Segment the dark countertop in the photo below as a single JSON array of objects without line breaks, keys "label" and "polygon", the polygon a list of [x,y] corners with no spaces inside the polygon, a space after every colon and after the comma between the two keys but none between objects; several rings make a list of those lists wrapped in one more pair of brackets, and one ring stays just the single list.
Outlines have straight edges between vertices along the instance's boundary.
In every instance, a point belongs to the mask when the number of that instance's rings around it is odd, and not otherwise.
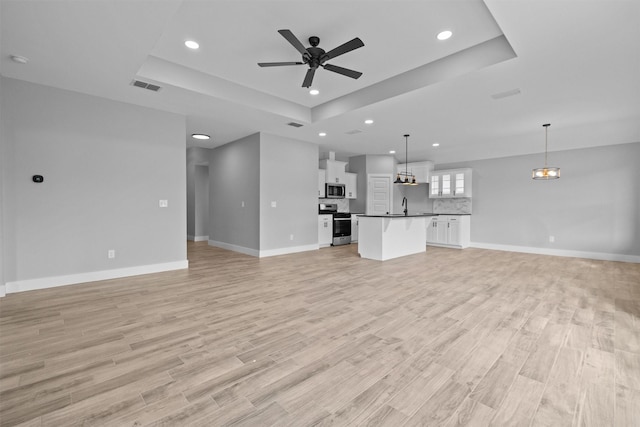
[{"label": "dark countertop", "polygon": [[424,217],[428,217],[437,216],[440,214],[427,213],[424,213],[420,214],[410,214],[406,215],[402,214],[392,214],[370,215],[358,215],[362,217],[384,218],[405,218]]},{"label": "dark countertop", "polygon": [[417,214],[410,214],[405,216],[404,214],[390,214],[372,215],[358,214],[358,216],[369,217],[395,218],[400,217],[398,218],[407,217],[429,217],[443,215],[470,215],[472,214],[450,213],[421,213]]}]

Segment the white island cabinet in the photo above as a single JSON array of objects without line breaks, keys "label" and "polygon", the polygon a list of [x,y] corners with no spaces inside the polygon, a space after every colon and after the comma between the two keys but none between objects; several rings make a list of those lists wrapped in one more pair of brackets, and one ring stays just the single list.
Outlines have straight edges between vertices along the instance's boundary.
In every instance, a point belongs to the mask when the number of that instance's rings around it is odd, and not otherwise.
[{"label": "white island cabinet", "polygon": [[438,215],[427,222],[427,245],[460,248],[460,249],[469,247],[470,243],[470,215]]},{"label": "white island cabinet", "polygon": [[358,234],[358,249],[360,256],[364,258],[382,261],[413,254],[426,252],[426,247],[424,237],[426,223],[430,216],[424,215],[388,215],[370,216],[364,215],[359,217]]}]

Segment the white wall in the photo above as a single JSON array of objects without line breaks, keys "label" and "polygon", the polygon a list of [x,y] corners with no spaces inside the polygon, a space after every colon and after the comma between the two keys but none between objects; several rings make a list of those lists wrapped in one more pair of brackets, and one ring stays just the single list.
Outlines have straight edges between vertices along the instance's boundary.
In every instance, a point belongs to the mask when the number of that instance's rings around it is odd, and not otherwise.
[{"label": "white wall", "polygon": [[[186,267],[186,222],[185,119],[181,116],[17,80],[2,78],[2,105],[3,165],[6,191],[2,213],[5,225],[7,253],[12,254],[4,260],[4,272],[8,291],[18,291]],[[35,174],[44,175],[44,182],[36,185],[31,178]],[[167,199],[170,207],[161,209],[158,205],[160,199]],[[108,249],[116,250],[116,259],[107,259]]]},{"label": "white wall", "polygon": [[[549,153],[549,164],[561,167],[561,178],[553,181],[535,181],[531,179],[531,168],[543,166],[544,154],[520,156],[440,165],[436,168],[473,167],[473,214],[471,218],[471,241],[483,247],[533,251],[607,259],[614,259],[640,262],[640,169],[637,164],[640,157],[640,143],[626,144]],[[555,236],[555,242],[549,242],[549,236]]]}]

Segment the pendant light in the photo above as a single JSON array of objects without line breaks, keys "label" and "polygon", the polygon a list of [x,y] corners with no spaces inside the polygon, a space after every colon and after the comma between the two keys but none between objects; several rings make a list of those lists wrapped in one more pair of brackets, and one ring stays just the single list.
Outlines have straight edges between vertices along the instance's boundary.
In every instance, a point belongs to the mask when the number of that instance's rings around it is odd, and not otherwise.
[{"label": "pendant light", "polygon": [[[412,185],[418,185],[418,184],[414,175],[408,172],[408,140],[409,134],[405,134],[405,172],[398,172],[396,180],[394,182],[395,184]],[[404,176],[404,181],[401,177],[401,175]]]},{"label": "pendant light", "polygon": [[532,178],[535,180],[545,180],[556,179],[560,178],[560,168],[547,166],[547,158],[548,132],[548,128],[551,124],[542,124],[545,129],[545,159],[543,168],[534,168],[532,171]]}]

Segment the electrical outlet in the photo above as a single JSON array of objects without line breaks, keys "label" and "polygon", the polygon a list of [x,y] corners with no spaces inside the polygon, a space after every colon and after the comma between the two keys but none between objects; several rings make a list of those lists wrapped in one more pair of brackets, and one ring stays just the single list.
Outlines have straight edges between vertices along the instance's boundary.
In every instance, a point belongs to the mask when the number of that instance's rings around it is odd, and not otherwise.
[{"label": "electrical outlet", "polygon": [[290,234],[290,240],[293,241],[294,239],[294,235],[292,234]]},{"label": "electrical outlet", "polygon": [[112,250],[108,250],[108,258],[111,259],[115,258],[115,250],[111,249]]},{"label": "electrical outlet", "polygon": [[164,208],[168,207],[168,200],[159,200],[159,207],[163,208],[164,206]]},{"label": "electrical outlet", "polygon": [[272,208],[276,208],[277,204],[276,201],[271,201],[271,206]]},{"label": "electrical outlet", "polygon": [[241,203],[241,207],[245,207],[245,203],[243,200]]},{"label": "electrical outlet", "polygon": [[549,236],[549,241],[550,243],[554,243],[555,241],[555,236]]}]

